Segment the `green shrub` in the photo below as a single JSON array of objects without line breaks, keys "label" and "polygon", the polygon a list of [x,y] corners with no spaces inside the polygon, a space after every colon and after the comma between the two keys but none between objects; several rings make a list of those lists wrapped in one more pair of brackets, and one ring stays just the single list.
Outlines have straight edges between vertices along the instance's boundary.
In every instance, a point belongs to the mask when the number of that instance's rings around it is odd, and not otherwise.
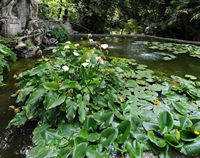
[{"label": "green shrub", "polygon": [[0,85],[2,84],[3,78],[3,74],[4,68],[7,68],[9,71],[9,66],[8,62],[9,60],[14,61],[16,61],[16,55],[11,49],[6,46],[2,44],[0,44]]}]

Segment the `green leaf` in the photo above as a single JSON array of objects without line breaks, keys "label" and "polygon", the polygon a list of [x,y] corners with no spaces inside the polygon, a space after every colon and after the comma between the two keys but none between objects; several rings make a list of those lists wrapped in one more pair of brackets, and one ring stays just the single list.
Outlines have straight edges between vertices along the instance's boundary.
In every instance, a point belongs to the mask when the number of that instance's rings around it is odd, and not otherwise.
[{"label": "green leaf", "polygon": [[181,129],[184,130],[184,129],[192,127],[193,123],[192,122],[188,117],[184,116],[179,116],[179,120]]},{"label": "green leaf", "polygon": [[142,148],[141,144],[139,144],[136,140],[135,142],[134,140],[133,145],[129,142],[126,143],[125,147],[128,153],[130,158],[143,158],[143,146]]},{"label": "green leaf", "polygon": [[117,141],[119,144],[123,144],[129,137],[130,135],[131,125],[130,121],[126,120],[122,122],[117,126],[118,130],[118,134]]},{"label": "green leaf", "polygon": [[28,119],[25,114],[23,110],[22,112],[16,114],[15,116],[10,122],[7,127],[8,128],[10,128],[12,126],[17,126],[24,125]]},{"label": "green leaf", "polygon": [[108,111],[104,111],[102,112],[94,113],[94,118],[100,125],[100,129],[102,129],[106,128],[113,122],[113,118],[114,116],[112,112]]},{"label": "green leaf", "polygon": [[44,88],[51,91],[56,91],[60,88],[59,87],[57,82],[47,82],[43,84]]},{"label": "green leaf", "polygon": [[148,131],[147,133],[149,140],[157,146],[161,148],[163,148],[167,145],[166,144],[165,140],[162,139],[156,136],[155,135],[153,131]]},{"label": "green leaf", "polygon": [[50,91],[46,93],[45,98],[43,103],[46,109],[48,110],[56,107],[60,105],[65,102],[65,101],[67,97],[65,94],[61,95],[60,95],[56,92],[55,92]]},{"label": "green leaf", "polygon": [[72,89],[81,90],[81,86],[77,81],[65,80],[64,80],[61,85],[60,88],[60,90]]},{"label": "green leaf", "polygon": [[159,126],[162,133],[165,133],[169,131],[173,128],[173,118],[171,114],[167,111],[163,111],[165,112],[161,112],[159,118]]},{"label": "green leaf", "polygon": [[24,109],[25,113],[28,118],[28,119],[32,119],[34,114],[35,113],[38,106],[39,106],[38,101],[39,103],[40,98],[42,98],[46,92],[46,89],[42,88],[44,87],[39,87],[33,92],[32,92],[28,98],[28,100],[27,100],[23,109]]},{"label": "green leaf", "polygon": [[163,149],[165,150],[162,150],[159,156],[159,158],[173,158],[173,152],[169,145],[165,145],[167,146]]},{"label": "green leaf", "polygon": [[117,128],[111,127],[107,128],[106,129],[102,131],[101,135],[100,142],[103,147],[107,147],[114,142],[115,139],[117,138],[118,132]]},{"label": "green leaf", "polygon": [[145,130],[148,131],[158,131],[159,130],[159,126],[157,124],[149,122],[143,122],[142,124]]},{"label": "green leaf", "polygon": [[188,156],[196,155],[200,153],[200,139],[198,139],[193,142],[189,144],[186,144],[182,147],[181,152],[182,153]]},{"label": "green leaf", "polygon": [[73,101],[69,100],[66,100],[66,117],[70,123],[71,122],[72,122],[76,115],[77,105],[77,103]]},{"label": "green leaf", "polygon": [[183,144],[180,144],[179,142],[174,135],[170,134],[166,134],[165,133],[164,138],[167,142],[168,144],[176,148],[180,148]]},{"label": "green leaf", "polygon": [[85,143],[81,143],[77,145],[76,145],[74,149],[72,158],[84,158],[86,154],[88,143],[87,143],[83,142]]}]

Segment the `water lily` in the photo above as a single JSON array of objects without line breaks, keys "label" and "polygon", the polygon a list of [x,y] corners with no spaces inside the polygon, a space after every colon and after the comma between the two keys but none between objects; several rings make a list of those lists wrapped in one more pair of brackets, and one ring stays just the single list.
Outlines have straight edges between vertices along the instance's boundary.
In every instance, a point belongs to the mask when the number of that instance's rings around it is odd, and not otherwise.
[{"label": "water lily", "polygon": [[80,64],[85,68],[90,64],[87,62]]},{"label": "water lily", "polygon": [[77,47],[81,45],[80,44],[76,44],[73,46]]},{"label": "water lily", "polygon": [[62,68],[66,73],[69,69],[69,67],[65,65],[66,66],[62,66]]},{"label": "water lily", "polygon": [[80,56],[80,54],[76,52],[74,52],[72,53],[76,56]]},{"label": "water lily", "polygon": [[65,47],[64,45],[64,49],[69,49],[70,48],[69,45],[66,45]]},{"label": "water lily", "polygon": [[96,60],[101,64],[105,63],[104,62],[103,58],[101,56],[97,56],[99,57],[96,57]]},{"label": "water lily", "polygon": [[108,44],[101,44],[101,46],[100,44],[101,48],[106,49],[108,48]]}]

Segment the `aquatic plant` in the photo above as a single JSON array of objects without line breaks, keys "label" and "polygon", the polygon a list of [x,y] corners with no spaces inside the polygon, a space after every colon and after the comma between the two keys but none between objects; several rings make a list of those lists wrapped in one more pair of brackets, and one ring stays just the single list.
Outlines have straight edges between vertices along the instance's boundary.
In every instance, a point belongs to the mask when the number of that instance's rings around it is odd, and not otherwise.
[{"label": "aquatic plant", "polygon": [[8,62],[9,60],[14,61],[16,61],[16,55],[11,49],[6,46],[2,44],[0,44],[0,85],[2,84],[3,78],[3,72],[6,67],[9,71],[9,66]]},{"label": "aquatic plant", "polygon": [[158,77],[144,65],[138,65],[133,59],[111,58],[107,59],[104,55],[104,49],[100,50],[96,48],[87,48],[67,42],[61,45],[58,49],[54,50],[54,57],[40,59],[34,68],[17,75],[18,81],[18,91],[12,96],[16,97],[16,103],[24,104],[20,113],[19,111],[7,127],[22,125],[31,120],[38,119],[38,124],[33,133],[33,142],[35,145],[29,152],[27,156],[31,158],[56,157],[66,157],[81,158],[86,157],[93,158],[108,157],[119,154],[122,155],[127,153],[132,158],[143,157],[143,151],[149,150],[158,155],[165,157],[170,157],[174,149],[186,155],[194,155],[200,153],[200,131],[199,127],[200,121],[200,82],[188,80],[175,76],[165,80]]},{"label": "aquatic plant", "polygon": [[145,42],[145,43],[148,47],[149,49],[158,50],[162,50],[162,51],[166,50],[173,53],[174,54],[188,53],[190,56],[200,58],[200,46],[188,44],[184,44],[170,43],[154,42]]}]

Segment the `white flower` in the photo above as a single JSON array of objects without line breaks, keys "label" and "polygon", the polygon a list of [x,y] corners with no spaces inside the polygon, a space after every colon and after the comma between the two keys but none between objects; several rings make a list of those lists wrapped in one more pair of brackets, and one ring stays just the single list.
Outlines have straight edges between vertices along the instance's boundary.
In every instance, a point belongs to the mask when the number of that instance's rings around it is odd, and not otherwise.
[{"label": "white flower", "polygon": [[77,47],[81,45],[80,44],[76,44],[73,46]]},{"label": "white flower", "polygon": [[108,48],[108,44],[101,44],[101,48],[106,49]]},{"label": "white flower", "polygon": [[65,47],[64,45],[64,49],[69,49],[70,48],[69,45],[66,45]]},{"label": "white flower", "polygon": [[66,66],[62,66],[62,68],[66,73],[69,69],[69,67],[65,65]]},{"label": "white flower", "polygon": [[89,63],[90,61],[90,59],[86,59],[86,62]]},{"label": "white flower", "polygon": [[88,38],[92,37],[92,34],[88,34]]},{"label": "white flower", "polygon": [[69,41],[65,42],[68,44],[71,44],[71,42]]},{"label": "white flower", "polygon": [[100,56],[95,58],[97,59],[96,60],[101,64],[105,63],[104,62],[103,58]]},{"label": "white flower", "polygon": [[80,56],[80,54],[76,52],[74,52],[72,53],[76,56]]},{"label": "white flower", "polygon": [[93,42],[94,40],[93,39],[89,39],[89,42]]},{"label": "white flower", "polygon": [[90,64],[87,62],[80,64],[85,68]]}]

